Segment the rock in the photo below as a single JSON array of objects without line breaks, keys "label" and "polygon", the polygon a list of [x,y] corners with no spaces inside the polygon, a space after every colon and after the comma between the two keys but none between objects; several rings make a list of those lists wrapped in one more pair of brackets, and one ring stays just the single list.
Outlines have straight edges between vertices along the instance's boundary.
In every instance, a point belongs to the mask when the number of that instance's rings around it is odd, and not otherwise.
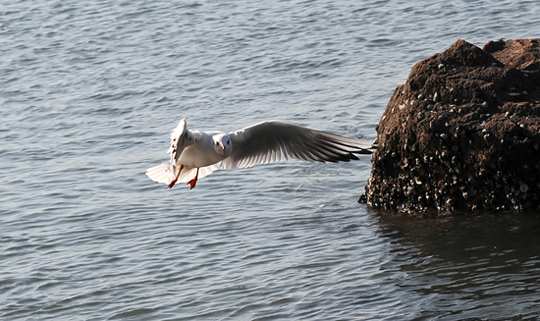
[{"label": "rock", "polygon": [[540,39],[503,40],[491,41],[481,49],[463,40],[459,40],[443,53],[437,54],[418,63],[413,67],[405,84],[397,87],[378,125],[377,148],[373,155],[373,166],[363,199],[370,206],[414,213],[430,211],[510,210],[517,211],[540,207]]}]

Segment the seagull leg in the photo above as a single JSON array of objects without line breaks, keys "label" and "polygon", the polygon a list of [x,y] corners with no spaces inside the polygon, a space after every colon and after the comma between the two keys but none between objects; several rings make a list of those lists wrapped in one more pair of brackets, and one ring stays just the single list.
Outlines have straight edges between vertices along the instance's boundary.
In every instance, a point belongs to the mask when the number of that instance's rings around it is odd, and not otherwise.
[{"label": "seagull leg", "polygon": [[184,166],[182,165],[181,165],[179,170],[176,176],[171,182],[168,186],[170,188],[172,188],[175,184],[177,181]]},{"label": "seagull leg", "polygon": [[194,179],[190,180],[188,183],[190,186],[190,190],[194,188],[196,184],[198,177],[199,172],[199,168],[197,167],[196,171],[196,175]]}]

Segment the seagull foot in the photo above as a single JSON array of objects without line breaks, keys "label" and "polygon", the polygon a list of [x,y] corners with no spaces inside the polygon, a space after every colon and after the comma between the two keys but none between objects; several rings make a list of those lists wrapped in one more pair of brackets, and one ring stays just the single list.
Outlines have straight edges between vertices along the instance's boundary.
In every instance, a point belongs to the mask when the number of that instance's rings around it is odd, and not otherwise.
[{"label": "seagull foot", "polygon": [[171,188],[174,186],[177,181],[184,166],[182,165],[181,165],[179,170],[176,176],[171,182],[172,183],[169,183],[168,187]]},{"label": "seagull foot", "polygon": [[188,183],[190,186],[190,190],[194,188],[198,179],[199,169],[198,167],[196,170],[196,174],[194,178],[192,180],[188,181]]},{"label": "seagull foot", "polygon": [[196,178],[195,178],[191,180],[187,183],[190,185],[190,190],[194,188],[196,184],[197,180]]}]

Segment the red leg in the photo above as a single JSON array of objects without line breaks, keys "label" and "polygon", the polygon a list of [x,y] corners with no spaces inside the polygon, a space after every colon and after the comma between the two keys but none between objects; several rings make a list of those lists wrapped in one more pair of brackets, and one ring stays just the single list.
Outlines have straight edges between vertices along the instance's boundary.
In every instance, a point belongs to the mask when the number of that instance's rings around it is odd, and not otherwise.
[{"label": "red leg", "polygon": [[195,178],[189,181],[188,183],[190,186],[190,190],[194,188],[196,184],[198,177],[199,172],[199,168],[196,169],[196,174]]},{"label": "red leg", "polygon": [[173,180],[168,186],[170,188],[172,188],[174,186],[178,179],[184,166],[182,165],[181,165],[179,170],[176,176]]}]

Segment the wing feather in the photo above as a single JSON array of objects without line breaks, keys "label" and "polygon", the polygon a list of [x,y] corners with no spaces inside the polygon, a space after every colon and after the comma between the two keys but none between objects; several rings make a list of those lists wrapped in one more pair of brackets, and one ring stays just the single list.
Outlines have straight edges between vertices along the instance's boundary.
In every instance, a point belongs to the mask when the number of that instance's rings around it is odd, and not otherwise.
[{"label": "wing feather", "polygon": [[177,169],[177,163],[184,149],[194,143],[195,139],[193,133],[187,129],[187,124],[186,117],[180,120],[178,125],[171,133],[171,144],[167,152],[167,153],[171,154],[170,161],[170,172],[175,173]]},{"label": "wing feather", "polygon": [[[170,160],[159,165],[147,169],[146,175],[151,179],[159,183],[164,183],[168,184],[174,180],[180,168],[177,163],[184,149],[195,142],[197,134],[192,132],[187,129],[187,123],[186,118],[183,118],[172,132],[170,136],[171,140],[169,149],[167,151],[170,155]],[[180,176],[182,176],[187,171],[183,171]]]},{"label": "wing feather", "polygon": [[275,121],[260,123],[229,134],[233,144],[232,154],[220,164],[222,168],[229,169],[240,167],[249,167],[259,164],[265,164],[271,162],[285,161],[292,158],[306,161],[333,162],[358,160],[357,154],[370,154],[374,145],[366,141],[359,140],[289,124]]}]

